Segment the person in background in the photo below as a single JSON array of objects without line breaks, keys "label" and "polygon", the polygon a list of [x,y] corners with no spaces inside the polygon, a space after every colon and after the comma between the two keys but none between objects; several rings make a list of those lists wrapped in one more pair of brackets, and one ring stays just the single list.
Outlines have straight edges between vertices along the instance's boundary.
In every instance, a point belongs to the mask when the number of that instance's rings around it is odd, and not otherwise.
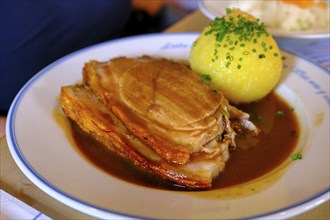
[{"label": "person in background", "polygon": [[197,8],[198,0],[83,0],[45,1],[31,0],[24,1],[16,0],[0,0],[0,109],[0,137],[4,135],[6,115],[15,96],[26,82],[37,72],[54,61],[74,51],[90,45],[120,37],[150,33],[161,32]]},{"label": "person in background", "polygon": [[199,0],[132,0],[133,7],[134,9],[132,13],[131,18],[126,30],[128,35],[132,35],[144,33],[148,33],[159,32],[163,31],[190,13],[198,8],[198,4]]},{"label": "person in background", "polygon": [[19,91],[27,81],[43,68],[58,59],[74,51],[90,45],[115,38],[120,37],[130,17],[132,9],[132,4],[130,0],[113,0],[109,1],[99,0],[66,1],[34,0],[23,1],[17,0],[1,0],[0,3],[0,110],[0,131],[1,137],[4,133],[5,117],[14,98]]}]

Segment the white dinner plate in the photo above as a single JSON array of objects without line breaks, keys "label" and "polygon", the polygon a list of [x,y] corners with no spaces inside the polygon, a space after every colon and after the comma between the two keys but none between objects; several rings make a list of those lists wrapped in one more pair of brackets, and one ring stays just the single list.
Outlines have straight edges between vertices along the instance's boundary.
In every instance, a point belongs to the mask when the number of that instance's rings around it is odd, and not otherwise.
[{"label": "white dinner plate", "polygon": [[[325,38],[330,36],[329,27],[328,25],[328,27],[320,29],[309,30],[299,31],[290,31],[274,28],[268,27],[267,30],[275,37],[297,38],[309,39],[312,38]],[[226,13],[226,9],[233,0],[203,0],[199,2],[198,6],[202,13],[210,19],[213,20],[217,17],[221,17],[225,15]]]},{"label": "white dinner plate", "polygon": [[303,159],[298,161],[287,160],[271,173],[253,181],[229,188],[200,192],[185,192],[156,189],[133,184],[114,177],[97,168],[84,157],[73,144],[68,133],[54,113],[60,109],[58,99],[61,86],[77,83],[81,80],[83,63],[93,59],[103,61],[119,56],[132,57],[146,55],[183,60],[188,58],[191,46],[198,35],[197,33],[178,33],[174,34],[152,34],[119,39],[95,45],[70,54],[53,63],[36,74],[19,92],[9,110],[7,127],[6,128],[8,145],[15,161],[26,176],[42,190],[59,201],[71,207],[93,216],[104,219],[123,218],[203,219],[272,218],[285,218],[299,214],[329,200],[329,91],[329,72],[322,67],[284,51],[283,54],[286,58],[284,62],[283,77],[280,84],[275,91],[290,103],[298,114],[301,128],[301,134],[295,151],[303,153]]}]

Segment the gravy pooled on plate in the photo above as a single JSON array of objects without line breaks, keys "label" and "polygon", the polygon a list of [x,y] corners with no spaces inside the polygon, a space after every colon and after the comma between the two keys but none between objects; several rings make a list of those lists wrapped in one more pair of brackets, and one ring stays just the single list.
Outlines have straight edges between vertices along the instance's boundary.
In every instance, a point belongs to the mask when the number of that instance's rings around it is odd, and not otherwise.
[{"label": "gravy pooled on plate", "polygon": [[[243,183],[257,178],[273,170],[287,159],[292,153],[296,145],[300,131],[297,118],[292,107],[290,106],[277,95],[272,93],[258,103],[249,104],[238,107],[253,116],[250,119],[262,130],[258,136],[253,137],[242,134],[236,137],[237,146],[235,150],[230,153],[230,157],[223,172],[213,181],[213,185],[211,189],[223,188]],[[105,146],[95,140],[89,135],[82,131],[75,123],[71,121],[72,133],[77,147],[88,160],[99,168],[113,176],[132,183],[144,186],[162,189],[183,189],[177,185],[149,173],[131,164],[131,162],[118,156],[111,151],[107,150]]]}]

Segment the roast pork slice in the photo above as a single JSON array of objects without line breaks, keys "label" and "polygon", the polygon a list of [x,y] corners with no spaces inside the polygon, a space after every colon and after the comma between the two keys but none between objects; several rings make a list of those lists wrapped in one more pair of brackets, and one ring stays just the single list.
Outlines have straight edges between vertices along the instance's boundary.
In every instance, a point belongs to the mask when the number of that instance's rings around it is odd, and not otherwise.
[{"label": "roast pork slice", "polygon": [[[102,102],[98,98],[88,86],[84,85],[73,85],[61,87],[61,102],[64,113],[95,139],[102,143],[109,149],[126,158],[136,165],[165,179],[169,180],[178,185],[191,189],[200,189],[212,187],[212,179],[216,177],[224,168],[225,164],[229,157],[229,145],[232,139],[224,137],[218,137],[205,144],[210,149],[215,149],[209,152],[203,151],[193,153],[189,156],[189,160],[184,165],[180,165],[170,162],[155,150],[156,148],[152,148],[149,143],[135,136],[136,132],[131,132],[117,115],[116,115]],[[171,122],[180,125],[179,134],[184,138],[190,135],[181,135],[191,130],[187,127],[192,126],[206,130],[209,123],[205,117],[198,117],[194,118],[184,110],[182,114],[190,115],[189,122],[179,117],[180,122]],[[140,110],[142,115],[130,111],[128,114],[138,115],[140,120],[146,120],[155,116],[143,115],[144,111]],[[169,127],[168,123],[163,122],[159,119],[149,122],[155,124]],[[224,121],[224,116],[217,119],[212,119],[225,126],[228,121]],[[163,152],[170,152],[179,150],[174,148],[170,150],[162,149]],[[210,117],[215,117],[216,111],[214,110]],[[158,135],[155,131],[150,131],[151,135]],[[193,114],[199,115],[201,110]],[[187,152],[192,150],[186,146]],[[177,141],[168,140],[168,142],[172,142],[176,143]],[[129,101],[119,104],[123,105]],[[98,80],[102,82],[106,79]],[[198,130],[197,135],[201,135]],[[175,117],[166,115],[166,117]],[[209,103],[211,109],[211,104]]]},{"label": "roast pork slice", "polygon": [[[126,128],[154,151],[161,158],[169,162],[182,165],[188,163],[192,154],[203,152],[217,154],[220,149],[209,143],[223,139],[226,132],[231,130],[228,111],[228,102],[222,94],[213,90],[207,83],[203,83],[203,79],[197,74],[193,72],[185,65],[165,59],[152,58],[147,56],[136,58],[129,58],[123,57],[115,58],[106,62],[91,61],[85,64],[83,75],[83,80],[93,91],[102,103],[121,120]],[[231,135],[227,135],[228,144],[234,146],[234,131]]]}]

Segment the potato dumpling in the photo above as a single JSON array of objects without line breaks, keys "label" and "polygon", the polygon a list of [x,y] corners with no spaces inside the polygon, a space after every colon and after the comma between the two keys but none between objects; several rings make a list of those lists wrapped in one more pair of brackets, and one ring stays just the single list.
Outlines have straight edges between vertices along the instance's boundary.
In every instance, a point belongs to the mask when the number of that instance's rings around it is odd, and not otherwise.
[{"label": "potato dumpling", "polygon": [[211,80],[212,84],[223,93],[230,102],[235,103],[246,103],[259,100],[271,92],[277,84],[280,78],[282,70],[282,58],[278,46],[263,24],[257,19],[251,15],[236,9],[227,9],[227,15],[221,18],[217,18],[206,27],[194,43],[190,53],[189,62],[192,69],[203,76],[207,75]]}]

